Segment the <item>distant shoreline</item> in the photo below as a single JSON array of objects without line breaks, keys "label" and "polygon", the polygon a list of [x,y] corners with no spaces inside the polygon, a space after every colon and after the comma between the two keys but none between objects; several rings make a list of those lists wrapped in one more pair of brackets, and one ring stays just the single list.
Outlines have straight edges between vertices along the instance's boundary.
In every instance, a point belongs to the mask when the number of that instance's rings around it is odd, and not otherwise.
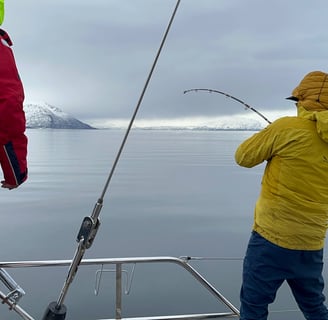
[{"label": "distant shoreline", "polygon": [[[135,127],[131,128],[134,130],[155,131],[259,131],[263,129],[264,128],[203,128],[199,127],[199,128],[195,127],[195,128],[164,127]],[[35,127],[27,126],[26,129],[35,130],[90,130],[125,130],[128,128],[120,127],[108,127],[98,128],[94,127],[88,128],[63,128],[41,127]]]}]

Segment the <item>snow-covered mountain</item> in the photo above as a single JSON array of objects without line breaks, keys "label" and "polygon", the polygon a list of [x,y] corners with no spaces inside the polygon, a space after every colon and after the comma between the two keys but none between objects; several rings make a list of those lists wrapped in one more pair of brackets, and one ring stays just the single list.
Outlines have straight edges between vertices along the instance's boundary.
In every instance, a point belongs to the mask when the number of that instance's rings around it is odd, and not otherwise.
[{"label": "snow-covered mountain", "polygon": [[65,129],[93,129],[93,127],[75,118],[64,112],[60,109],[56,107],[50,105],[46,103],[30,103],[24,105],[24,109],[26,118],[26,128],[42,128]]}]

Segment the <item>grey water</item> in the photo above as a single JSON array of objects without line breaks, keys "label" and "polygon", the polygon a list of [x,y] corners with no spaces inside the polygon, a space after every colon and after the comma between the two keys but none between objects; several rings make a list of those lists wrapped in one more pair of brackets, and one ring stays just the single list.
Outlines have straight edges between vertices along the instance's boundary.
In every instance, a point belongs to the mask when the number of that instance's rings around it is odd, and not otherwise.
[{"label": "grey water", "polygon": [[[100,215],[101,225],[93,246],[87,250],[84,258],[105,258],[164,256],[181,256],[204,257],[209,259],[191,262],[193,266],[238,308],[242,260],[251,230],[254,204],[260,189],[263,165],[250,169],[238,167],[234,161],[234,153],[238,144],[254,132],[238,131],[132,130],[128,138],[104,198],[104,205]],[[29,180],[15,191],[1,190],[1,213],[0,236],[1,242],[0,261],[72,259],[77,246],[76,237],[83,218],[90,215],[94,206],[102,191],[124,135],[124,130],[31,130],[26,131],[29,141]],[[137,266],[129,295],[123,297],[123,316],[147,316],[217,312],[228,310],[176,266],[158,265]],[[111,273],[104,275],[99,294],[94,296],[95,273],[99,267],[80,267],[66,297],[67,319],[82,320],[101,318],[115,318],[115,275]],[[19,304],[36,319],[41,319],[49,302],[57,300],[67,274],[67,267],[52,268],[6,269],[26,292]],[[271,307],[270,319],[303,319],[297,308],[288,288],[284,285],[278,292],[276,301]],[[18,315],[11,311],[4,305],[0,305],[0,319],[9,320],[19,319]],[[7,290],[0,284],[1,291]]]}]

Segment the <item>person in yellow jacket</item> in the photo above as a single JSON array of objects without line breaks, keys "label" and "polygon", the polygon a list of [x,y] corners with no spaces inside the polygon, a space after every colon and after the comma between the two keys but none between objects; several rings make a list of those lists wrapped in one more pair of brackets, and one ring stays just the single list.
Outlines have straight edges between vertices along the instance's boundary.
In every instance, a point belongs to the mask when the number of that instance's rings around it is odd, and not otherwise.
[{"label": "person in yellow jacket", "polygon": [[313,71],[306,75],[292,93],[292,97],[286,98],[296,101],[297,116],[280,118],[242,143],[236,150],[235,159],[240,166],[251,168],[265,161],[267,162],[262,179],[261,191],[255,207],[253,229],[248,245],[243,265],[243,278],[240,296],[241,305],[240,312],[240,320],[266,320],[268,315],[268,305],[274,301],[277,291],[284,281],[287,282],[299,307],[307,320],[328,320],[328,311],[324,303],[325,297],[323,293],[324,283],[322,274],[323,262],[323,250],[328,222],[328,74],[320,71]]}]

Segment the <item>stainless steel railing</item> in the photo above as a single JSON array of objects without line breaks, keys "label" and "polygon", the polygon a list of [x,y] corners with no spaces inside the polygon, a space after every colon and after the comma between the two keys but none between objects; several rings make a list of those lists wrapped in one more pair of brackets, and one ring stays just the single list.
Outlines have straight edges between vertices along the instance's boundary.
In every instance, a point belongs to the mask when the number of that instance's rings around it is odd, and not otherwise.
[{"label": "stainless steel railing", "polygon": [[[116,294],[115,315],[115,319],[145,320],[150,319],[162,320],[167,319],[199,319],[222,318],[239,317],[239,310],[222,294],[193,267],[188,263],[189,258],[185,257],[179,258],[166,256],[162,257],[148,257],[126,258],[111,258],[85,259],[81,261],[81,266],[94,265],[98,265],[102,266],[107,265],[115,265],[116,281]],[[128,318],[122,318],[122,275],[123,273],[122,266],[129,264],[153,264],[155,263],[169,263],[178,265],[188,272],[197,281],[211,293],[219,302],[224,304],[228,308],[229,312],[219,313],[197,314],[148,317]],[[26,261],[0,262],[0,268],[4,268],[8,269],[15,268],[54,267],[67,266],[71,265],[71,260],[45,260],[43,261]],[[26,320],[33,320],[35,319],[19,306],[16,302],[9,299],[0,290],[0,299],[5,303],[23,319]]]}]

